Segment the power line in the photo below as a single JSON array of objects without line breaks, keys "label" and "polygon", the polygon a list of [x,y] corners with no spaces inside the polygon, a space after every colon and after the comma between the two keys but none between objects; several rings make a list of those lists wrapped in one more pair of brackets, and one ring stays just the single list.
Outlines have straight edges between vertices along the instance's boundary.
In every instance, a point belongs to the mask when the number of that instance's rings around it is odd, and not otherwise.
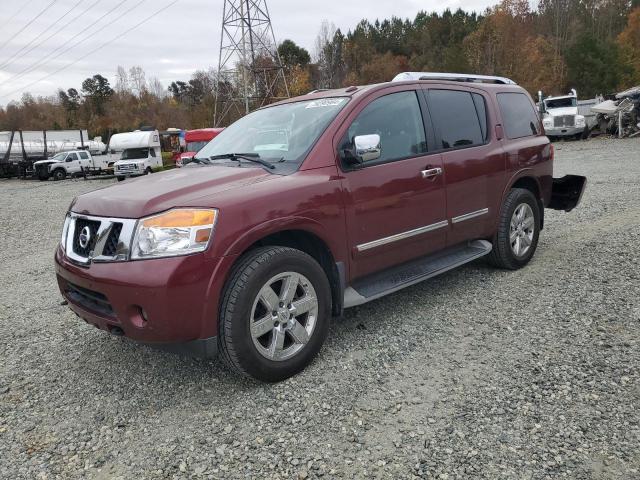
[{"label": "power line", "polygon": [[14,19],[34,1],[32,0],[28,0],[24,5],[18,8],[18,10],[4,23],[8,24]]},{"label": "power line", "polygon": [[74,65],[101,49],[112,43],[153,18],[179,1],[180,0],[173,0],[165,6],[159,9],[144,19],[123,32],[114,37],[82,56],[78,58],[68,65],[63,66],[33,82],[26,85],[21,88],[0,96],[1,97],[7,97],[26,89],[70,67]]},{"label": "power line", "polygon": [[34,45],[25,52],[24,53],[25,56],[38,47],[50,39],[55,36],[73,22],[84,15],[88,11],[103,0],[97,0],[90,5],[77,15],[73,17],[54,32],[41,41]]},{"label": "power line", "polygon": [[14,38],[24,31],[27,28],[36,20],[42,15],[52,6],[57,2],[57,0],[53,0],[42,10],[33,18],[17,32],[11,36],[8,37],[2,45],[0,45],[0,50],[2,50],[12,38]]},{"label": "power line", "polygon": [[[92,27],[114,11],[128,0],[121,0],[120,2],[96,20],[78,32],[39,60],[26,67],[22,70],[5,80],[0,82],[0,86],[23,75],[32,71],[37,67],[50,61],[60,56],[89,38],[96,33],[110,25],[108,24],[102,27],[97,31],[92,33],[72,46],[66,49],[59,54],[53,57],[50,56],[68,44],[73,40]],[[126,11],[125,14],[130,11],[146,0],[141,0],[138,4]],[[122,17],[124,14],[114,19],[116,20]]]},{"label": "power line", "polygon": [[10,58],[1,64],[0,63],[0,68],[3,68],[11,64],[13,59],[17,57],[21,53],[46,33],[60,21],[75,9],[78,5],[85,0],[79,0],[61,16],[48,26],[45,30],[35,37],[28,43],[19,50],[13,54]]}]

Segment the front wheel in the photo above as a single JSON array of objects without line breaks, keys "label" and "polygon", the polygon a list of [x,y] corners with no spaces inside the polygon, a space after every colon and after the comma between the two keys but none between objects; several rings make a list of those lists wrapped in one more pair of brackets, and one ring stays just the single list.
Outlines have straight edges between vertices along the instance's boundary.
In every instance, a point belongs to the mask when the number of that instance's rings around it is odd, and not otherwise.
[{"label": "front wheel", "polygon": [[322,268],[312,257],[301,251],[292,248],[278,247],[262,247],[249,252],[240,260],[226,286],[220,311],[218,339],[221,355],[225,362],[234,370],[262,381],[274,382],[283,380],[303,370],[318,353],[328,333],[331,304],[331,297],[328,279]]},{"label": "front wheel", "polygon": [[57,181],[64,180],[66,177],[66,171],[63,169],[59,168],[59,169],[54,170],[53,174],[52,174],[55,181]]},{"label": "front wheel", "polygon": [[524,266],[529,262],[536,250],[539,236],[540,216],[539,205],[536,198],[528,189],[514,188],[507,195],[501,209],[498,221],[498,228],[492,242],[493,248],[488,257],[490,263],[500,268],[515,270]]}]

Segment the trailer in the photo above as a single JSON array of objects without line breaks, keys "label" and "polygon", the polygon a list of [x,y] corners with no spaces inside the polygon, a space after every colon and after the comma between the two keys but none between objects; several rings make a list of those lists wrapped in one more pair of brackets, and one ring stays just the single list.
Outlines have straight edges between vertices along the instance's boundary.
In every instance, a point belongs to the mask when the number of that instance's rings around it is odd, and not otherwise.
[{"label": "trailer", "polygon": [[61,152],[80,150],[88,151],[100,163],[100,158],[104,156],[106,147],[99,136],[90,141],[86,130],[54,130],[32,131],[15,130],[0,132],[0,177],[31,177],[35,175],[34,162],[48,159]]}]

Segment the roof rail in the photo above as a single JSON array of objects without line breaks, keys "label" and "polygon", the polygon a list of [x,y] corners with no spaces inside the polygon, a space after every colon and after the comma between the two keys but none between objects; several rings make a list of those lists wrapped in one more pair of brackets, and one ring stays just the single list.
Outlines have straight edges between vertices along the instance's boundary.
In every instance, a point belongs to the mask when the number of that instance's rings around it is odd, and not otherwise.
[{"label": "roof rail", "polygon": [[512,80],[505,77],[481,75],[470,74],[450,73],[424,72],[404,72],[395,76],[392,81],[395,82],[399,81],[432,80],[458,81],[462,82],[481,83],[508,84],[514,85],[517,83]]},{"label": "roof rail", "polygon": [[322,92],[330,90],[331,89],[325,88],[319,88],[321,89],[316,89],[311,91],[307,93],[308,95],[320,92]]}]

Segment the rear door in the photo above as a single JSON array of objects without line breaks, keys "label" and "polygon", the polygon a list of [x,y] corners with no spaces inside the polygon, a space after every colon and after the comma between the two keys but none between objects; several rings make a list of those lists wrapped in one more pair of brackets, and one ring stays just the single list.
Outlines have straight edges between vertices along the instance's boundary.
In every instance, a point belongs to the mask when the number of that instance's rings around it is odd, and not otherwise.
[{"label": "rear door", "polygon": [[89,153],[85,151],[80,151],[82,152],[78,152],[78,153],[80,160],[80,164],[84,169],[88,169],[90,166],[90,158]]},{"label": "rear door", "polygon": [[[347,227],[352,253],[351,278],[356,278],[443,248],[446,242],[447,221],[445,215],[445,196],[440,155],[429,153],[423,116],[424,104],[415,89],[397,88],[378,92],[367,102],[356,107],[345,123],[344,129],[339,135],[341,148],[348,148],[356,135],[379,134],[381,141],[381,156],[354,169],[343,165]],[[425,176],[425,171],[432,171],[433,175]]]},{"label": "rear door", "polygon": [[434,126],[436,149],[441,152],[446,186],[446,215],[451,223],[447,244],[454,245],[470,239],[487,238],[493,230],[495,217],[500,204],[506,172],[506,163],[504,151],[500,142],[494,140],[496,132],[490,126],[494,124],[495,113],[492,109],[490,99],[484,91],[472,88],[439,86],[428,88],[425,92],[430,115]]}]

